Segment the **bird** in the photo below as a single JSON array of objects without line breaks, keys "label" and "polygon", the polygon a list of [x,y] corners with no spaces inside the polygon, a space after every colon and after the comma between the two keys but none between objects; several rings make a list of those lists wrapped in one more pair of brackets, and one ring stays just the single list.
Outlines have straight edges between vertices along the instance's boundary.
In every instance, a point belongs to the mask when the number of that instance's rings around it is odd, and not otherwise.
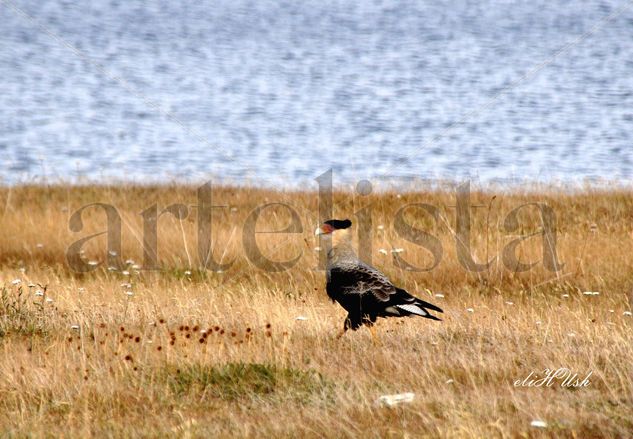
[{"label": "bird", "polygon": [[348,330],[356,330],[364,325],[368,327],[374,340],[376,336],[373,327],[378,317],[384,318],[395,317],[418,316],[437,321],[442,320],[431,314],[430,310],[443,313],[442,308],[422,300],[397,287],[380,271],[359,259],[352,248],[351,237],[352,222],[348,219],[342,220],[332,219],[326,221],[315,229],[315,236],[321,236],[326,247],[327,253],[326,278],[326,292],[331,300],[340,304],[348,313],[341,331],[336,338],[340,338]]}]

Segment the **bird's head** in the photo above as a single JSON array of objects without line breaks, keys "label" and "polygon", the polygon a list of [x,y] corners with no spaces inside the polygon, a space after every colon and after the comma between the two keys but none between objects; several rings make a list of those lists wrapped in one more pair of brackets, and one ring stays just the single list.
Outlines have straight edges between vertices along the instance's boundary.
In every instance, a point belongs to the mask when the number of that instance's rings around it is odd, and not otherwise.
[{"label": "bird's head", "polygon": [[349,241],[350,237],[349,231],[352,223],[349,219],[342,220],[333,219],[326,221],[315,229],[315,236],[331,237],[334,245],[336,245],[341,242]]},{"label": "bird's head", "polygon": [[342,220],[332,219],[326,221],[318,227],[316,228],[315,232],[315,236],[322,235],[326,235],[334,233],[339,230],[349,229],[353,223],[348,219]]}]

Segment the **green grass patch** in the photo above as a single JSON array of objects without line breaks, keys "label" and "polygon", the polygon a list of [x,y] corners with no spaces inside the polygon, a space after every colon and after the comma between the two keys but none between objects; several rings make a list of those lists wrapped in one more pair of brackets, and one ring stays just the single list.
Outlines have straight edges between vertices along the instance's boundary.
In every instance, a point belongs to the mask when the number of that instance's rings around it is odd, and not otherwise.
[{"label": "green grass patch", "polygon": [[302,401],[306,401],[317,395],[326,395],[332,386],[322,375],[315,371],[280,367],[268,364],[252,363],[230,363],[216,366],[196,364],[184,367],[178,367],[170,366],[162,370],[159,375],[168,382],[171,391],[180,396],[194,394],[200,397],[217,398],[227,400],[232,400],[244,398],[291,399]]}]

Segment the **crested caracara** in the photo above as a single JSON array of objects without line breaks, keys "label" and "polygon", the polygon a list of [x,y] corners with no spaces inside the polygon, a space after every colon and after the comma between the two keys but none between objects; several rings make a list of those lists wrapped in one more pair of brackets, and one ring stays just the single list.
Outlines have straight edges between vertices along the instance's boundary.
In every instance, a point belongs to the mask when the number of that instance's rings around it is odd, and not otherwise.
[{"label": "crested caracara", "polygon": [[408,292],[393,285],[387,277],[379,271],[358,259],[352,248],[350,228],[352,224],[350,220],[334,220],[327,221],[315,230],[315,235],[321,235],[332,242],[327,242],[327,279],[326,290],[329,297],[340,304],[348,313],[344,323],[344,327],[339,336],[349,329],[356,330],[363,324],[368,326],[370,330],[378,317],[390,317],[419,316],[434,320],[442,320],[430,314],[429,310],[444,312],[439,307],[412,296]]}]

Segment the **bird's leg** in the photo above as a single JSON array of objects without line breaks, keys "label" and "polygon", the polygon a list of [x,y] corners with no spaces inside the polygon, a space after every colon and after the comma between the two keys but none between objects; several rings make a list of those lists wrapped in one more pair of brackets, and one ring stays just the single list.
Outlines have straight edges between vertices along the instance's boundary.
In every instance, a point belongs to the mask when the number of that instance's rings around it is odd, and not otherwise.
[{"label": "bird's leg", "polygon": [[352,327],[352,322],[350,316],[348,315],[344,322],[344,325],[342,330],[337,334],[336,338],[337,340],[341,338],[345,333],[348,329]]},{"label": "bird's leg", "polygon": [[376,334],[376,330],[374,326],[375,325],[368,325],[368,328],[370,332],[372,338],[372,342],[374,345],[378,345],[381,344],[378,335]]}]

